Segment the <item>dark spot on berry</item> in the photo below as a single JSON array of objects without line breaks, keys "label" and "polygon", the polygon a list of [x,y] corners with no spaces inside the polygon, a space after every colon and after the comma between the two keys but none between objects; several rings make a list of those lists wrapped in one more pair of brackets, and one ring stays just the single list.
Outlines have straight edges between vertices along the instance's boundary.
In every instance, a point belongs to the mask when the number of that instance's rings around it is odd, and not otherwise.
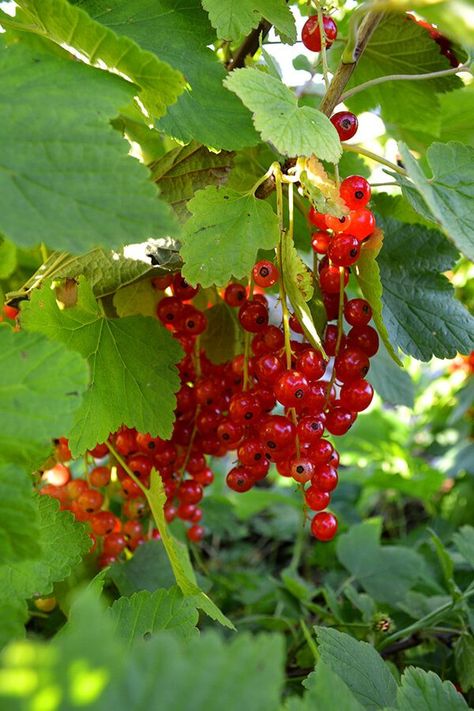
[{"label": "dark spot on berry", "polygon": [[156,446],[154,442],[152,441],[150,441],[147,446],[149,449],[153,450],[155,447]]},{"label": "dark spot on berry", "polygon": [[260,460],[262,455],[259,453],[258,453],[254,455],[254,461],[258,461]]},{"label": "dark spot on berry", "polygon": [[356,257],[357,255],[357,250],[358,249],[354,248],[352,249],[351,249],[349,254],[350,254],[351,257]]},{"label": "dark spot on berry", "polygon": [[303,398],[304,394],[304,391],[301,389],[299,389],[295,391],[294,396],[295,398],[299,399]]},{"label": "dark spot on berry", "polygon": [[267,266],[262,266],[259,271],[260,276],[264,278],[268,276],[270,271]]},{"label": "dark spot on berry", "polygon": [[259,324],[265,323],[266,319],[264,318],[266,317],[260,316],[256,318],[256,323]]},{"label": "dark spot on berry", "polygon": [[224,433],[222,436],[222,439],[225,440],[229,440],[230,438],[229,434],[228,433]]},{"label": "dark spot on berry", "polygon": [[271,449],[275,449],[276,447],[276,443],[272,441],[267,441],[267,446]]},{"label": "dark spot on berry", "polygon": [[361,371],[364,376],[368,373],[369,368],[368,366],[364,366],[366,367],[362,368],[362,371]]},{"label": "dark spot on berry", "polygon": [[348,119],[343,119],[341,123],[344,129],[349,129],[351,126],[351,121]]},{"label": "dark spot on berry", "polygon": [[363,198],[364,196],[364,195],[363,191],[357,190],[355,192],[355,198],[359,200]]},{"label": "dark spot on berry", "polygon": [[304,466],[302,465],[298,465],[296,468],[296,472],[300,474],[304,472]]},{"label": "dark spot on berry", "polygon": [[252,419],[253,415],[253,413],[249,411],[250,412],[246,412],[244,416],[244,419],[248,420]]},{"label": "dark spot on berry", "polygon": [[311,429],[314,431],[318,431],[320,428],[320,423],[315,421],[311,423]]}]

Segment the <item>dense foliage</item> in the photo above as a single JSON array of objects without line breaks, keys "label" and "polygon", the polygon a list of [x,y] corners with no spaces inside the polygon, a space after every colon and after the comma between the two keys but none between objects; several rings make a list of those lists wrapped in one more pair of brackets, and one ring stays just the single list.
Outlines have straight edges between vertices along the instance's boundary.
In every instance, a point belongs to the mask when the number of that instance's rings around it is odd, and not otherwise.
[{"label": "dense foliage", "polygon": [[474,429],[474,291],[474,131],[469,49],[474,43],[472,1],[376,0],[367,3],[269,0],[20,0],[0,3],[0,359],[0,707],[7,709],[221,709],[258,711],[467,709],[474,698]]}]

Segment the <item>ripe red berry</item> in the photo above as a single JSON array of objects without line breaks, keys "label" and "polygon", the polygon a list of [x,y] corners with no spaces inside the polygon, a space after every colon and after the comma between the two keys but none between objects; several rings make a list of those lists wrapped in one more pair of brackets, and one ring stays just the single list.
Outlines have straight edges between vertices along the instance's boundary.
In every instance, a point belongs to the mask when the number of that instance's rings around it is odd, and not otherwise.
[{"label": "ripe red berry", "polygon": [[165,325],[177,325],[183,309],[183,304],[181,300],[174,296],[170,297],[165,297],[158,303],[156,312],[159,320]]},{"label": "ripe red berry", "polygon": [[338,477],[337,470],[329,464],[323,464],[316,469],[312,478],[312,486],[321,491],[330,492],[334,490],[338,483]]},{"label": "ripe red berry", "polygon": [[240,308],[238,318],[243,329],[252,333],[257,333],[265,329],[268,324],[268,310],[265,305],[255,300],[245,302]]},{"label": "ripe red berry", "polygon": [[225,290],[224,299],[229,306],[234,307],[239,307],[245,302],[246,298],[246,287],[238,283],[232,282],[228,284]]},{"label": "ripe red berry", "polygon": [[359,257],[360,253],[360,244],[357,238],[350,234],[342,234],[335,236],[328,248],[328,255],[331,261],[335,266],[342,267],[348,267],[355,263]]},{"label": "ripe red berry", "polygon": [[369,303],[365,299],[359,298],[348,300],[344,307],[344,316],[347,322],[352,326],[367,325],[372,317],[372,310]]},{"label": "ripe red berry", "polygon": [[365,376],[369,370],[369,359],[367,354],[360,348],[349,345],[336,357],[334,365],[337,379],[343,383],[349,382]]},{"label": "ripe red berry", "polygon": [[260,437],[265,447],[271,450],[282,450],[294,445],[295,436],[295,428],[292,422],[286,417],[279,415],[271,415],[264,420],[260,427]]},{"label": "ripe red berry", "polygon": [[135,430],[124,429],[117,433],[115,440],[115,447],[120,455],[127,456],[137,450],[137,434]]},{"label": "ripe red berry", "polygon": [[119,533],[112,533],[104,537],[103,546],[103,555],[110,556],[116,556],[120,554],[127,545],[127,539],[123,533],[117,532]]},{"label": "ripe red berry", "polygon": [[338,526],[336,517],[332,514],[328,512],[322,512],[316,514],[312,520],[311,525],[311,531],[315,538],[322,542],[326,542],[332,540],[336,534]]},{"label": "ripe red berry", "polygon": [[178,328],[186,335],[199,335],[204,332],[207,326],[207,320],[204,314],[193,306],[191,305],[185,305],[182,310],[177,324]]},{"label": "ripe red berry", "polygon": [[305,483],[309,481],[312,477],[314,473],[314,465],[311,460],[305,457],[295,457],[290,460],[290,474],[297,482],[301,483]]},{"label": "ripe red berry", "polygon": [[110,481],[111,477],[111,472],[109,467],[103,466],[99,466],[101,467],[96,467],[90,472],[89,477],[89,481],[91,486],[100,488],[108,485]]},{"label": "ripe red berry", "polygon": [[181,274],[178,273],[173,276],[171,287],[172,286],[173,295],[182,301],[191,300],[198,292],[200,287],[195,287],[191,286]]},{"label": "ripe red berry", "polygon": [[311,245],[314,252],[318,254],[326,254],[331,240],[331,236],[328,232],[324,231],[319,231],[312,234]]},{"label": "ripe red berry", "polygon": [[370,185],[366,179],[360,176],[351,176],[342,181],[339,192],[341,197],[349,208],[356,210],[365,207],[370,200],[371,196],[371,189]]},{"label": "ripe red berry", "polygon": [[242,425],[249,424],[256,421],[262,412],[262,407],[258,398],[253,393],[243,392],[232,396],[229,406],[229,417],[235,422]]},{"label": "ripe red berry", "polygon": [[114,514],[108,511],[99,511],[91,516],[90,522],[94,534],[101,536],[110,534],[116,530],[116,526],[120,531],[120,521]]},{"label": "ripe red berry", "polygon": [[358,122],[357,118],[353,113],[346,111],[341,111],[334,114],[330,119],[337,131],[340,139],[342,141],[348,140],[354,136],[358,128]]},{"label": "ripe red berry", "polygon": [[269,353],[262,356],[256,361],[254,373],[259,382],[271,384],[275,382],[280,377],[284,370],[284,366],[280,358],[273,354]]},{"label": "ripe red berry", "polygon": [[275,384],[274,390],[277,400],[283,405],[287,407],[294,407],[300,404],[307,393],[309,385],[308,381],[304,375],[298,371],[294,370],[288,370],[279,377]]},{"label": "ripe red berry", "polygon": [[5,317],[11,320],[13,320],[18,316],[19,310],[19,309],[13,306],[6,304],[4,305],[3,306],[3,313]]},{"label": "ripe red berry", "polygon": [[322,213],[318,213],[313,206],[311,206],[308,215],[308,219],[310,222],[321,230],[326,230],[326,215]]},{"label": "ripe red berry", "polygon": [[294,333],[303,334],[304,334],[304,330],[301,323],[295,315],[296,314],[291,314],[289,320],[289,324],[290,328]]},{"label": "ripe red berry", "polygon": [[189,540],[193,542],[199,542],[204,538],[205,530],[203,526],[195,524],[189,528],[186,533]]},{"label": "ripe red berry", "polygon": [[322,436],[324,429],[323,416],[304,416],[299,421],[297,427],[297,434],[300,442],[312,444],[318,441]]},{"label": "ripe red berry", "polygon": [[325,439],[321,439],[311,445],[311,458],[315,465],[324,464],[330,461],[331,457],[335,450],[331,443]]},{"label": "ripe red berry", "polygon": [[[326,266],[321,271],[319,275],[320,284],[322,291],[331,294],[339,293],[340,289],[340,271],[338,266]],[[346,286],[349,279],[349,273],[347,269],[344,269],[344,286]]]},{"label": "ripe red berry", "polygon": [[357,325],[352,328],[347,335],[347,341],[348,345],[357,347],[364,351],[369,357],[369,358],[373,356],[377,353],[379,346],[379,338],[376,330],[370,326],[366,325]]},{"label": "ripe red berry", "polygon": [[327,364],[321,353],[312,348],[309,348],[302,353],[297,359],[297,370],[301,372],[309,380],[319,380],[324,375]]},{"label": "ripe red berry", "polygon": [[371,235],[375,228],[375,218],[372,212],[366,208],[363,208],[351,211],[351,233],[360,241],[362,241]]},{"label": "ripe red berry", "polygon": [[264,288],[274,285],[278,280],[279,276],[279,272],[276,266],[271,261],[265,260],[261,260],[254,265],[252,272],[253,278],[257,286]]},{"label": "ripe red berry", "polygon": [[198,482],[193,479],[189,479],[182,482],[178,490],[177,495],[181,503],[192,504],[196,504],[200,502],[203,496],[203,491],[202,487]]},{"label": "ripe red berry", "polygon": [[[308,18],[303,27],[301,36],[304,46],[311,51],[319,52],[322,47],[322,41],[321,34],[318,22],[318,17],[315,15]],[[337,34],[337,25],[331,17],[324,15],[323,18],[323,27],[326,40],[326,50],[330,47],[336,38]]]},{"label": "ripe red berry", "polygon": [[305,492],[305,499],[306,503],[311,510],[316,511],[322,511],[329,505],[330,501],[330,495],[328,492],[320,490],[311,485]]},{"label": "ripe red berry", "polygon": [[196,481],[202,486],[204,487],[208,486],[212,483],[214,479],[214,475],[212,471],[209,467],[206,467],[192,474],[192,478]]},{"label": "ripe red berry", "polygon": [[350,228],[351,220],[350,214],[343,216],[339,218],[331,215],[325,215],[326,224],[327,228],[332,230],[335,234],[348,232]]},{"label": "ripe red berry", "polygon": [[103,503],[104,499],[103,495],[99,491],[93,490],[87,490],[81,494],[77,500],[78,506],[84,511],[88,514],[91,514],[99,511]]},{"label": "ripe red berry", "polygon": [[328,432],[336,436],[340,436],[346,433],[350,429],[356,418],[356,414],[340,406],[335,407],[330,409],[327,414],[325,426]]},{"label": "ripe red berry", "polygon": [[[141,523],[137,520],[127,520],[123,526],[123,531],[124,535],[128,538],[135,538],[143,534],[143,528]],[[106,513],[105,511],[101,513]]]},{"label": "ripe red berry", "polygon": [[369,382],[363,379],[359,379],[343,385],[340,392],[340,401],[342,406],[353,412],[360,412],[366,409],[370,404],[373,398],[374,391]]},{"label": "ripe red berry", "polygon": [[168,274],[152,278],[152,285],[155,290],[160,291],[165,290],[169,286],[170,286],[172,282],[173,276],[172,274]]},{"label": "ripe red berry", "polygon": [[246,467],[239,466],[234,468],[227,474],[226,481],[229,488],[239,493],[245,492],[251,489],[254,483],[251,473]]}]

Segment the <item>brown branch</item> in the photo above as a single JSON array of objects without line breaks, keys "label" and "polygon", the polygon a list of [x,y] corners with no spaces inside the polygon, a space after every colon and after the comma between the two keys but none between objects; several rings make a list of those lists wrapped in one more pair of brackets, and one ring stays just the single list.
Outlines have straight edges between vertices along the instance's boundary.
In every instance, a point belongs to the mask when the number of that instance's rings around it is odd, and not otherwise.
[{"label": "brown branch", "polygon": [[227,66],[230,71],[234,69],[244,67],[247,56],[255,54],[260,46],[260,35],[264,40],[273,25],[267,21],[262,19],[257,28],[251,31],[247,37],[244,40]]}]

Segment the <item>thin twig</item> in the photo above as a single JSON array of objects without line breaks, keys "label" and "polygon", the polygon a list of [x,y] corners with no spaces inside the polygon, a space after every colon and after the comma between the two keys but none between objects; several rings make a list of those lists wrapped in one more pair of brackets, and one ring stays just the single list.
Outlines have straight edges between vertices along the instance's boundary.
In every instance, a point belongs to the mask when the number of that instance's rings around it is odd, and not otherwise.
[{"label": "thin twig", "polygon": [[230,72],[235,69],[245,67],[246,56],[255,54],[260,45],[260,37],[265,38],[273,25],[266,20],[262,20],[256,29],[252,30],[244,40],[227,66]]}]

